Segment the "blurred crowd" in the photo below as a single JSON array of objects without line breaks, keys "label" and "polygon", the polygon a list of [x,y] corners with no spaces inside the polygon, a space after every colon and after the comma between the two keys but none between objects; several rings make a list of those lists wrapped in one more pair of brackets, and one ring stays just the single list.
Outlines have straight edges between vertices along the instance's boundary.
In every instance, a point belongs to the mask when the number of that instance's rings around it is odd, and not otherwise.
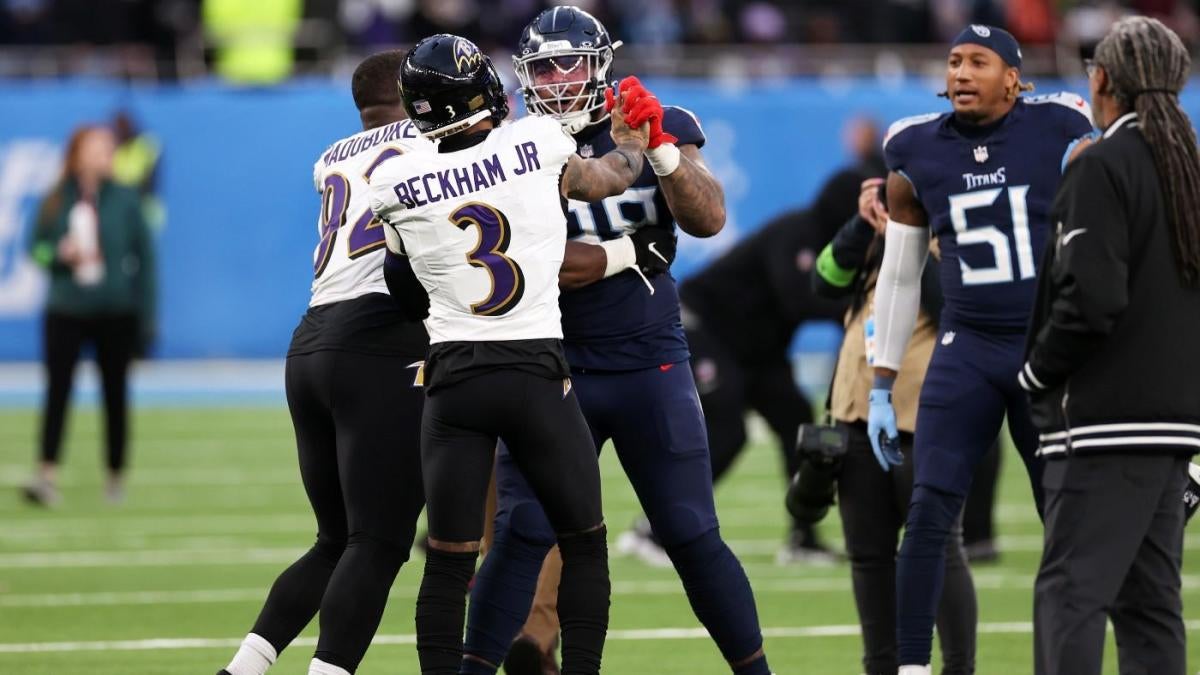
[{"label": "blurred crowd", "polygon": [[[101,71],[135,77],[177,78],[211,72],[222,48],[250,36],[265,46],[289,51],[285,60],[269,70],[270,77],[324,69],[339,54],[408,43],[434,32],[470,34],[486,51],[509,49],[525,23],[545,6],[556,4],[547,0],[255,0],[0,0],[0,61],[8,60],[8,74],[33,75]],[[1200,43],[1200,22],[1194,0],[578,0],[574,3],[598,16],[624,42],[631,45],[843,44],[943,44],[968,22],[1005,26],[1025,44],[1093,44],[1121,14],[1135,12],[1160,18],[1193,45]],[[35,67],[12,67],[21,58],[45,61]],[[97,58],[110,61],[98,69]]]}]

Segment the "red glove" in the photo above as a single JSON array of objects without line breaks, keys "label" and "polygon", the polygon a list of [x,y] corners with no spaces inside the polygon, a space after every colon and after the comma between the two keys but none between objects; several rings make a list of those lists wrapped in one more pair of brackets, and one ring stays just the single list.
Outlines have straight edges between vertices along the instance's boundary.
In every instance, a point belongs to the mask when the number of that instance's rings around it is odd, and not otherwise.
[{"label": "red glove", "polygon": [[[678,138],[664,131],[662,125],[664,114],[662,106],[656,97],[644,87],[636,77],[629,77],[622,80],[618,89],[622,97],[622,112],[628,125],[634,129],[649,121],[649,136],[648,149],[652,150],[665,143],[675,144]],[[606,93],[606,109],[610,112],[615,102],[611,88]]]}]

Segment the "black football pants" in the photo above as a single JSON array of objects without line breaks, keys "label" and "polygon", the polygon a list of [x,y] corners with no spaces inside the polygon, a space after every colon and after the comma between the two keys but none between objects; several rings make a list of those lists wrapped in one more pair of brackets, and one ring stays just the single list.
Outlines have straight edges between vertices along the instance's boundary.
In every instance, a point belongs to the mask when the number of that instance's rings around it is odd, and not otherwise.
[{"label": "black football pants", "polygon": [[418,516],[424,504],[418,437],[425,393],[416,385],[417,369],[411,365],[423,357],[365,355],[335,350],[288,357],[285,375],[288,403],[295,430],[302,481],[318,523],[317,543],[277,578],[253,630],[281,652],[320,611],[320,633],[315,657],[353,673],[363,658],[381,619],[392,584],[413,543]]},{"label": "black football pants", "polygon": [[[598,462],[594,442],[569,379],[550,379],[514,369],[498,369],[433,390],[428,396],[422,427],[422,456],[431,545],[416,609],[417,645],[423,674],[459,673],[467,586],[474,569],[478,549],[451,551],[436,544],[476,544],[483,536],[486,500],[498,438],[503,440],[517,466],[539,500],[557,536],[563,561],[558,607],[562,631],[563,675],[599,672],[601,654],[607,629],[610,592]],[[494,672],[495,664],[486,664],[485,672]]]},{"label": "black football pants", "polygon": [[1118,670],[1123,675],[1184,675],[1186,668],[1185,626],[1182,619],[1181,570],[1185,513],[1181,505],[1187,481],[1186,458],[1168,455],[1110,454],[1087,456],[1074,455],[1046,460],[1043,478],[1045,501],[1045,547],[1035,587],[1035,672],[1039,675],[1100,675],[1107,622],[1111,619],[1117,646]]}]

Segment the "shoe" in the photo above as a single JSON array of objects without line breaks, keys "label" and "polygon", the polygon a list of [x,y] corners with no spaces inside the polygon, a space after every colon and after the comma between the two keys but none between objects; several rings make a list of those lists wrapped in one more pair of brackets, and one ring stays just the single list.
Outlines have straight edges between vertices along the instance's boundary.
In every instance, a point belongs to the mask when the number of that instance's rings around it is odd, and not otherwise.
[{"label": "shoe", "polygon": [[542,651],[539,644],[531,636],[521,635],[513,642],[503,664],[505,675],[560,675],[561,672],[557,664],[553,651],[548,653]]},{"label": "shoe", "polygon": [[786,544],[779,551],[776,556],[776,563],[781,566],[797,564],[804,564],[821,567],[831,567],[842,561],[842,556],[832,551],[814,537],[806,536],[803,532],[794,531],[790,536]]},{"label": "shoe", "polygon": [[990,563],[994,563],[998,561],[1000,557],[1000,553],[997,547],[994,539],[985,539],[967,544],[963,547],[968,562],[972,564]]},{"label": "shoe", "polygon": [[218,671],[216,675],[232,675],[225,669],[221,669],[223,670]]},{"label": "shoe", "polygon": [[636,557],[652,567],[668,568],[673,566],[669,557],[650,527],[647,519],[641,518],[636,521],[631,529],[622,533],[618,538],[616,544],[617,551],[623,555]]},{"label": "shoe", "polygon": [[62,500],[61,494],[53,483],[41,478],[37,478],[22,487],[22,493],[25,499],[32,504],[48,508],[54,508],[60,505]]},{"label": "shoe", "polygon": [[105,490],[105,497],[107,502],[111,505],[119,505],[125,502],[125,491],[123,478],[116,476],[109,476],[106,483]]}]

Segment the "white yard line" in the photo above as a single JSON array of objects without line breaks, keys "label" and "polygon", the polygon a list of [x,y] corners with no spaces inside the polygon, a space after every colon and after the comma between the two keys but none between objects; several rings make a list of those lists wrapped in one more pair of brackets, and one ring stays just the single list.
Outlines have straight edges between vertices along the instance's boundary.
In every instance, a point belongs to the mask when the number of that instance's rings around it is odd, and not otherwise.
[{"label": "white yard line", "polygon": [[[87,606],[149,606],[252,602],[261,602],[265,597],[267,590],[266,586],[255,588],[234,588],[167,591],[128,591],[69,593],[0,594],[0,607],[17,608],[65,608]],[[756,592],[774,594],[843,593],[852,589],[848,573],[843,577],[836,577],[758,580],[752,584]],[[681,584],[676,578],[652,581],[613,581],[612,594],[619,596],[683,596]],[[978,573],[973,576],[976,589],[994,591],[1032,591],[1034,580],[1033,575]],[[418,590],[414,584],[401,584],[393,587],[390,597],[401,599],[414,599]],[[1183,581],[1184,589],[1189,590],[1200,588],[1200,576],[1184,576]]]},{"label": "white yard line", "polygon": [[[194,534],[177,541],[191,545],[177,548],[55,551],[0,552],[0,569],[79,568],[97,568],[135,566],[146,567],[175,565],[198,566],[215,566],[235,564],[270,564],[293,561],[307,549],[302,546],[260,547],[250,546],[238,547],[235,542],[212,537],[213,543],[225,544],[217,547],[203,546],[204,538]],[[774,540],[730,540],[730,547],[741,556],[774,554],[781,544]],[[1041,536],[1000,537],[999,546],[1002,552],[1036,552],[1042,550]],[[771,576],[794,573],[795,567],[777,565],[773,563],[743,560],[743,565],[748,571]],[[1185,550],[1200,550],[1200,537],[1190,535],[1185,541]],[[254,531],[294,531],[285,527],[267,528],[259,526]],[[18,538],[12,533],[0,534],[0,542]],[[55,541],[32,535],[43,545]],[[293,525],[297,529],[308,531],[313,527]],[[837,548],[841,541],[829,540]],[[71,540],[70,535],[63,535],[63,540]],[[122,531],[121,538],[130,534]]]},{"label": "white yard line", "polygon": [[[147,651],[220,648],[224,649],[235,648],[240,644],[242,638],[157,638],[153,639],[64,642],[0,643],[0,654],[55,653],[94,651]],[[610,641],[680,640],[709,639],[708,631],[698,627],[610,630],[606,638]],[[795,638],[850,637],[859,635],[858,625],[845,624],[796,627],[763,628],[764,637],[774,639]],[[1032,630],[1031,622],[996,622],[979,624],[978,632],[982,634],[1029,634]],[[415,635],[376,635],[372,645],[415,645]],[[316,645],[316,638],[302,637],[292,641],[292,646],[309,647]],[[1187,631],[1200,631],[1200,620],[1185,621]]]}]

